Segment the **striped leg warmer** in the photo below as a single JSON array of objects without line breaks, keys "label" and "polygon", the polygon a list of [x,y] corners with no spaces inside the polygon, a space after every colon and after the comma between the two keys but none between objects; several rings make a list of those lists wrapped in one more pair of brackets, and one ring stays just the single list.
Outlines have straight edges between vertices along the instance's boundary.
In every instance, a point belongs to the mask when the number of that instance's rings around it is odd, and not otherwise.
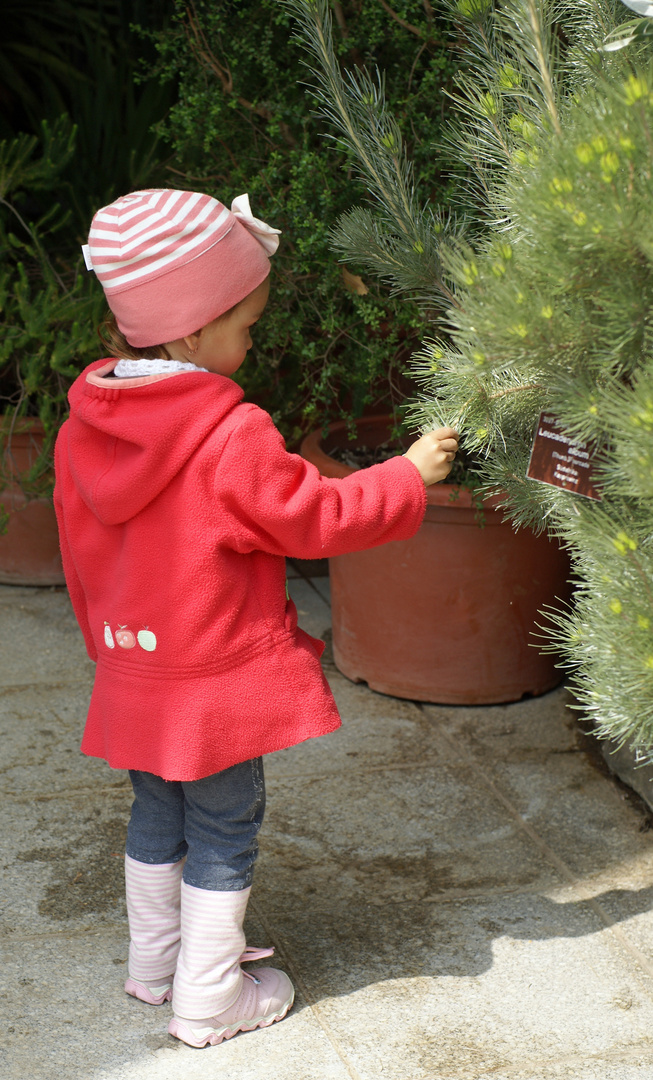
[{"label": "striped leg warmer", "polygon": [[127,992],[157,1005],[159,1001],[150,1000],[151,995],[164,1001],[170,997],[170,984],[176,968],[180,944],[180,888],[182,880],[183,861],[166,864],[146,864],[125,856],[126,893],[130,936],[129,959],[129,982],[150,988],[150,998],[126,985]]},{"label": "striped leg warmer", "polygon": [[243,922],[251,888],[240,891],[214,891],[199,889],[181,882],[181,944],[173,990],[173,1009],[176,1016],[189,1019],[213,1017],[231,1006],[238,997],[242,989],[243,977],[239,961],[245,949]]}]

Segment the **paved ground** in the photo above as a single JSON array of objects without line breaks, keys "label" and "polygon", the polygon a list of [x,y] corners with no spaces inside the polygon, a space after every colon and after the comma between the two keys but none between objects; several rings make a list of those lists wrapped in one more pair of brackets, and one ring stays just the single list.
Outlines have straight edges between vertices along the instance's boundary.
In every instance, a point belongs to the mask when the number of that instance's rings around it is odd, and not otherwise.
[{"label": "paved ground", "polygon": [[[131,794],[125,776],[77,753],[92,673],[64,591],[0,587],[0,704],[2,715],[3,872],[0,886],[4,972],[1,985],[0,1075],[15,1080],[510,1080],[653,1080],[653,836],[644,807],[591,762],[562,690],[524,703],[492,708],[426,707],[385,697],[348,682],[326,663],[345,723],[340,732],[270,757],[267,762],[269,806],[248,921],[250,943],[277,945],[277,959],[298,985],[297,1004],[286,1020],[268,1030],[242,1035],[219,1047],[193,1050],[166,1036],[169,1007],[151,1008],[123,994],[127,940],[121,857]],[[328,581],[295,579],[290,584],[306,628],[321,635],[329,628]]]}]

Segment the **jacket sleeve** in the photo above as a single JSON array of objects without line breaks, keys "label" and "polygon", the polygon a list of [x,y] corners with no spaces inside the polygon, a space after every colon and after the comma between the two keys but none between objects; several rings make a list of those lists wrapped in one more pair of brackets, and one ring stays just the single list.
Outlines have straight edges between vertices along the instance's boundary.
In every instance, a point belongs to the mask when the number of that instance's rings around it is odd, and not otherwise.
[{"label": "jacket sleeve", "polygon": [[267,413],[252,405],[238,426],[231,434],[221,456],[216,481],[221,502],[233,527],[232,546],[242,554],[258,549],[274,554],[307,559],[329,557],[411,537],[421,525],[426,505],[426,490],[418,469],[407,459],[400,456],[340,479],[324,478],[313,464],[286,450],[284,441]]},{"label": "jacket sleeve", "polygon": [[83,635],[88,655],[93,662],[97,662],[97,651],[93,638],[88,617],[86,598],[80,579],[78,575],[67,538],[63,504],[61,493],[63,480],[61,474],[61,469],[57,468],[61,453],[61,432],[55,454],[55,470],[57,477],[54,493],[54,505],[58,523],[59,541],[65,578],[74,612]]}]

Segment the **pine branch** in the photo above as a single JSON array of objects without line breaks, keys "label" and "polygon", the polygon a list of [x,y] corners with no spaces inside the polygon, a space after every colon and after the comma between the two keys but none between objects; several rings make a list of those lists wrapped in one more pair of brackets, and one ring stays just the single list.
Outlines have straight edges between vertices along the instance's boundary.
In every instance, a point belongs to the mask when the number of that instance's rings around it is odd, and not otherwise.
[{"label": "pine branch", "polygon": [[383,81],[379,74],[375,83],[366,73],[347,72],[344,78],[338,64],[333,43],[332,22],[327,0],[282,0],[296,17],[301,28],[296,37],[313,55],[317,66],[309,68],[317,82],[308,88],[319,103],[321,115],[341,132],[341,145],[356,158],[366,181],[371,184],[378,199],[391,210],[401,228],[410,229],[414,214],[414,197],[411,170],[403,152],[403,142],[399,128],[385,107]]},{"label": "pine branch", "polygon": [[539,86],[553,129],[559,137],[562,133],[559,118],[557,102],[558,91],[554,84],[554,67],[556,59],[551,33],[550,24],[546,24],[543,15],[543,5],[535,0],[512,0],[503,13],[504,25],[514,24],[515,38],[523,54],[527,56],[539,76]]},{"label": "pine branch", "polygon": [[443,303],[457,307],[455,293],[445,279],[440,256],[442,244],[464,233],[464,223],[458,223],[454,218],[438,221],[433,217],[431,230],[423,233],[424,241],[415,243],[393,230],[393,222],[365,208],[358,207],[342,215],[331,232],[332,245],[345,262],[355,262],[392,286],[392,294],[407,293],[420,304],[441,307]]},{"label": "pine branch", "polygon": [[443,277],[440,250],[446,235],[461,231],[461,223],[437,222],[429,205],[420,205],[415,189],[412,165],[406,154],[401,131],[386,102],[383,77],[378,71],[373,75],[364,70],[341,72],[334,48],[331,14],[327,0],[282,0],[299,21],[297,38],[313,57],[313,64],[307,64],[313,76],[309,90],[318,103],[319,113],[336,131],[332,137],[356,164],[368,195],[377,206],[376,218],[360,208],[342,216],[333,232],[334,245],[346,261],[356,260],[391,286],[395,292],[413,293],[413,298],[432,307],[455,302],[454,293]]}]

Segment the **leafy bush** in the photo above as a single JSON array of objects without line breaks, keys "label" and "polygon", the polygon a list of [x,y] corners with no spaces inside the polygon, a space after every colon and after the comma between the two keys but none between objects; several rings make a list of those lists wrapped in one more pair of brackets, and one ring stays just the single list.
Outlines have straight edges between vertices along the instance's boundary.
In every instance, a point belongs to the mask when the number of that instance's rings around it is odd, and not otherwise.
[{"label": "leafy bush", "polygon": [[[50,456],[53,441],[67,407],[66,391],[82,365],[97,357],[98,341],[95,328],[104,305],[100,290],[73,262],[47,253],[57,249],[59,238],[64,233],[70,217],[55,200],[61,173],[75,152],[75,130],[65,116],[52,126],[43,121],[40,139],[26,134],[0,144],[0,309],[4,332],[0,341],[0,398],[5,416],[0,437],[8,437],[18,416],[37,416],[44,425],[45,441],[42,454],[25,483],[26,490],[41,493],[51,485]],[[39,197],[45,207],[34,221],[25,219],[21,196],[30,191],[33,207]]]},{"label": "leafy bush", "polygon": [[[248,395],[261,401],[291,438],[329,418],[358,416],[366,407],[389,408],[403,401],[407,387],[403,374],[409,354],[423,331],[424,321],[416,306],[400,305],[376,284],[344,271],[329,245],[332,222],[349,206],[357,191],[353,166],[344,153],[328,152],[321,135],[325,126],[311,115],[302,81],[309,77],[292,37],[292,17],[279,0],[244,0],[240,3],[178,0],[172,26],[155,37],[160,56],[159,75],[178,79],[178,98],[164,127],[175,152],[178,185],[205,190],[226,202],[247,190],[254,213],[283,230],[282,244],[272,263],[273,287],[270,305],[257,330],[254,356],[241,375]],[[339,28],[338,53],[344,67],[381,63],[386,70],[387,94],[409,133],[418,179],[435,196],[446,198],[441,161],[432,148],[441,130],[445,108],[443,92],[454,68],[430,4],[414,0],[396,0],[393,6],[352,3],[335,4]]]},{"label": "leafy bush", "polygon": [[46,10],[34,0],[8,5],[0,54],[2,131],[7,136],[0,144],[0,305],[4,332],[0,346],[0,412],[6,415],[0,427],[0,449],[4,446],[20,416],[39,417],[45,428],[43,453],[22,486],[28,493],[41,494],[51,488],[51,447],[60,424],[67,412],[67,389],[80,370],[102,353],[96,330],[107,309],[96,277],[85,270],[81,252],[93,211],[118,195],[139,186],[167,182],[162,159],[166,149],[159,134],[152,130],[174,96],[174,86],[150,80],[137,87],[134,72],[145,47],[130,30],[130,16],[155,17],[160,24],[165,14],[158,0],[106,0],[102,2],[54,0]]}]

